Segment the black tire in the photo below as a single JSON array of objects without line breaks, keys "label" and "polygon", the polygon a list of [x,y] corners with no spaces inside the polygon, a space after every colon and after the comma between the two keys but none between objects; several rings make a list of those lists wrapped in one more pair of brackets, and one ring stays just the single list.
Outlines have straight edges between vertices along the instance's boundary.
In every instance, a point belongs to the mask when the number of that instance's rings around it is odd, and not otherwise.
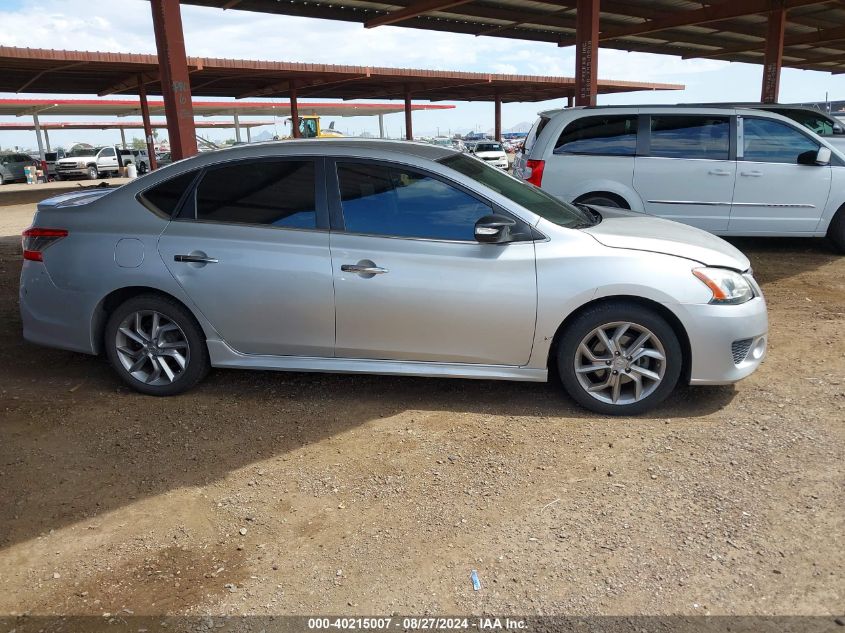
[{"label": "black tire", "polygon": [[87,172],[88,179],[95,180],[99,178],[99,171],[96,165],[89,165]]},{"label": "black tire", "polygon": [[841,254],[845,254],[845,207],[839,209],[828,228],[827,236],[837,252]]},{"label": "black tire", "polygon": [[[107,322],[104,335],[104,345],[108,359],[113,368],[123,381],[135,390],[148,395],[159,396],[169,396],[182,393],[194,387],[207,373],[210,367],[208,351],[203,332],[193,315],[183,306],[174,300],[156,294],[148,294],[134,297],[124,302],[111,314]],[[185,342],[183,356],[186,360],[184,369],[170,382],[163,384],[148,384],[134,375],[124,366],[118,347],[119,328],[124,321],[139,313],[154,312],[178,326],[177,340]],[[151,372],[157,366],[149,357],[143,370]],[[176,361],[167,361],[171,367],[177,367]],[[145,355],[143,351],[139,351],[139,358]],[[130,344],[141,346],[133,342]]]},{"label": "black tire", "polygon": [[140,162],[138,166],[138,174],[141,175],[146,174],[148,170],[146,163],[142,162]]},{"label": "black tire", "polygon": [[58,174],[55,174],[53,177],[55,181],[62,181],[64,177]]},{"label": "black tire", "polygon": [[[672,328],[663,317],[649,308],[628,301],[612,301],[588,308],[578,315],[568,324],[559,341],[557,352],[557,366],[562,385],[572,399],[585,408],[598,413],[610,415],[636,415],[656,406],[668,396],[677,384],[683,364],[683,352],[677,336]],[[631,340],[624,337],[633,337],[637,332],[637,328],[643,328],[649,331],[662,347],[664,359],[662,381],[650,381],[651,393],[644,387],[645,396],[640,399],[625,403],[614,403],[598,399],[604,394],[592,395],[583,384],[582,380],[594,386],[600,385],[602,380],[611,378],[610,373],[614,367],[622,385],[620,397],[633,397],[636,376],[642,385],[643,379],[640,369],[659,373],[657,366],[661,361],[646,357],[632,362],[624,357],[625,344],[632,344]],[[584,358],[579,349],[584,340],[600,327],[619,322],[626,322],[635,326],[621,337],[623,353],[615,358],[610,349],[601,353],[612,359],[610,363],[602,358],[590,362],[594,365],[611,364],[606,371],[598,370],[585,374],[576,373],[576,362]],[[605,398],[612,399],[612,392]]]},{"label": "black tire", "polygon": [[609,207],[614,208],[620,208],[629,209],[630,207],[620,199],[606,194],[598,193],[593,194],[587,194],[579,198],[574,202],[588,205]]}]

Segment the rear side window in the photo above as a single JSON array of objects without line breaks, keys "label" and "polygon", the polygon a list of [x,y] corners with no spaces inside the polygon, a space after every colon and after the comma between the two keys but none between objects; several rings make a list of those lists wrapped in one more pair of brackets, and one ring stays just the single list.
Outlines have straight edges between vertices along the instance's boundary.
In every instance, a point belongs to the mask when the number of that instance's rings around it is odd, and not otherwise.
[{"label": "rear side window", "polygon": [[554,150],[554,154],[580,154],[601,155],[634,156],[636,152],[638,119],[638,115],[614,115],[612,116],[591,116],[580,118],[568,124],[558,139]]},{"label": "rear side window", "polygon": [[283,228],[317,229],[315,188],[316,184],[315,165],[312,160],[267,160],[263,161],[240,162],[208,170],[197,187],[196,202],[196,220],[229,223],[266,225]]},{"label": "rear side window", "polygon": [[175,213],[181,199],[196,177],[197,171],[190,171],[163,182],[142,193],[139,197],[146,206],[166,217],[172,217]]},{"label": "rear side window", "polygon": [[529,131],[526,137],[523,145],[523,149],[525,153],[529,152],[533,146],[537,138],[550,120],[548,117],[540,116]]},{"label": "rear side window", "polygon": [[652,115],[651,120],[650,155],[655,157],[720,160],[728,160],[730,143],[730,118],[718,116]]},{"label": "rear side window", "polygon": [[492,213],[491,207],[459,189],[423,173],[405,168],[361,163],[338,164],[338,174],[345,227],[348,232],[395,237],[474,241],[474,225],[480,218]]}]

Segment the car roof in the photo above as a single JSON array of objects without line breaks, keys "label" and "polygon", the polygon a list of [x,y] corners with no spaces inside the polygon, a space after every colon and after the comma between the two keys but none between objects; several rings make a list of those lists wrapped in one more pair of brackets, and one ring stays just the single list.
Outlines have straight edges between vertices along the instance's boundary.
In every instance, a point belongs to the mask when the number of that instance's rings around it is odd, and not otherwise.
[{"label": "car roof", "polygon": [[[583,106],[577,106],[569,108],[559,108],[540,112],[539,116],[549,118],[563,113],[578,112],[594,112],[620,110],[644,110],[646,114],[650,111],[669,111],[673,110],[684,111],[691,110],[712,111],[727,110],[739,114],[746,114],[753,115],[763,113],[777,117],[782,116],[773,111],[774,108],[787,107],[776,104],[765,104],[717,103],[711,104],[704,103],[700,104],[639,104],[617,105]],[[801,106],[794,106],[796,110]],[[811,110],[809,108],[802,109]]]},{"label": "car roof", "polygon": [[359,139],[340,137],[336,138],[296,139],[237,145],[232,147],[203,153],[197,156],[211,156],[214,162],[222,158],[245,158],[255,155],[266,155],[268,150],[281,149],[280,154],[304,154],[329,155],[338,150],[356,150],[364,152],[388,152],[414,156],[429,160],[437,160],[455,154],[460,153],[450,147],[421,142],[380,139]]}]

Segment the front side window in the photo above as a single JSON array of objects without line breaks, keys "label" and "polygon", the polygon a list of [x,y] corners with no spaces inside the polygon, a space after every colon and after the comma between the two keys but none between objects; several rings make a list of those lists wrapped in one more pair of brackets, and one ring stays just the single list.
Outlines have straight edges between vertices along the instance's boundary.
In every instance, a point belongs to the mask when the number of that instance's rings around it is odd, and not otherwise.
[{"label": "front side window", "polygon": [[104,157],[114,157],[115,155],[115,150],[112,148],[105,148],[102,152],[101,156]]},{"label": "front side window", "polygon": [[339,163],[337,169],[345,227],[348,232],[398,237],[449,240],[474,241],[474,225],[481,218],[492,213],[491,207],[466,193],[429,175],[399,166],[392,167],[363,163]]},{"label": "front side window", "polygon": [[717,160],[728,160],[730,143],[730,118],[721,116],[699,115],[652,115],[651,120],[650,155],[656,157]]},{"label": "front side window", "polygon": [[558,139],[554,150],[554,154],[579,154],[602,155],[634,156],[636,152],[638,119],[637,115],[612,115],[610,116],[589,116],[577,119],[568,124]]},{"label": "front side window", "polygon": [[315,187],[316,182],[315,167],[313,160],[266,160],[235,163],[209,169],[204,175],[196,190],[196,220],[229,223],[266,225],[283,228],[317,229]]},{"label": "front side window", "polygon": [[747,161],[797,164],[799,155],[809,151],[818,152],[819,145],[797,130],[788,125],[781,122],[767,119],[743,118],[743,159]]}]

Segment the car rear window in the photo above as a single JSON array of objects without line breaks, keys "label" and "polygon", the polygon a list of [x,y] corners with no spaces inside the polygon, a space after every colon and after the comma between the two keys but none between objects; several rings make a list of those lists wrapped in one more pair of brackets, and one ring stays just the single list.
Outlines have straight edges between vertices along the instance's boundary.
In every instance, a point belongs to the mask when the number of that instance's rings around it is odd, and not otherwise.
[{"label": "car rear window", "polygon": [[528,133],[523,144],[523,150],[526,154],[531,150],[536,140],[549,121],[550,119],[545,116],[540,116],[531,128]]},{"label": "car rear window", "polygon": [[175,213],[183,196],[192,184],[197,174],[197,169],[180,175],[165,181],[143,192],[139,197],[142,203],[155,212],[166,217],[172,217]]},{"label": "car rear window", "polygon": [[569,123],[559,137],[554,150],[554,154],[583,154],[613,156],[632,156],[636,155],[637,141],[638,115],[603,115],[601,116],[589,116],[577,119]]}]

